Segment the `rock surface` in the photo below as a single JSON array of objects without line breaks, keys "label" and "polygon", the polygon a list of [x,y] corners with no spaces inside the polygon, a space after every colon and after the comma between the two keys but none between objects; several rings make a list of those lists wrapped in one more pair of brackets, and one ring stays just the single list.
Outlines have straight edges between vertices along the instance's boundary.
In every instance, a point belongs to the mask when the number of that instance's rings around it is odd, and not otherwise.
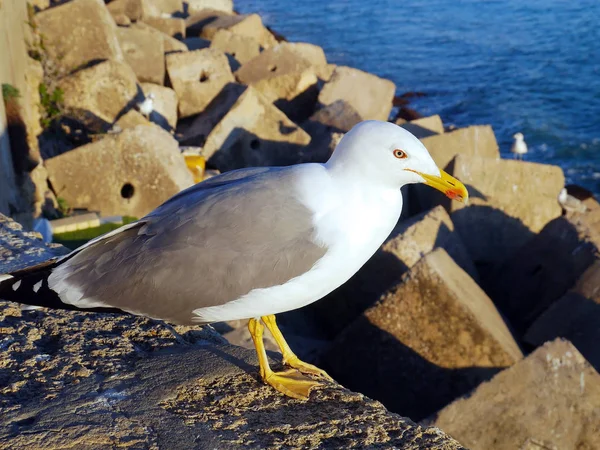
[{"label": "rock surface", "polygon": [[268,48],[278,44],[275,38],[264,26],[261,17],[257,14],[250,14],[248,15],[222,15],[202,26],[200,36],[210,40],[220,29],[226,29],[235,34],[252,38],[258,42],[264,48]]},{"label": "rock surface", "polygon": [[166,57],[168,75],[174,90],[177,94],[179,102],[179,117],[187,117],[202,112],[227,84],[234,81],[226,55],[220,51],[215,49],[205,49],[195,51],[170,54]]},{"label": "rock surface", "polygon": [[[458,400],[440,412],[434,423],[474,450],[513,450],[521,448],[575,450],[600,448],[600,376],[586,361],[576,348],[569,341],[557,340],[542,346],[521,362],[497,375],[489,382],[483,384],[467,398]],[[532,445],[539,442],[538,448]]]},{"label": "rock surface", "polygon": [[353,68],[337,65],[330,80],[323,87],[318,98],[320,104],[328,105],[338,100],[344,100],[356,110],[363,120],[378,120],[387,121],[392,108],[392,103],[395,92],[395,86],[393,82]]},{"label": "rock surface", "polygon": [[143,14],[142,18],[153,17],[162,17],[166,15],[171,16],[182,14],[184,10],[184,4],[182,0],[132,0],[135,1],[141,1],[143,8]]},{"label": "rock surface", "polygon": [[[379,403],[329,382],[314,390],[309,401],[294,400],[283,396],[257,379],[256,357],[253,351],[229,345],[209,327],[202,329],[180,327],[176,330],[162,322],[133,316],[45,310],[21,311],[17,305],[0,301],[0,359],[2,382],[0,401],[0,448],[38,449],[83,448],[128,448],[132,449],[193,448],[261,449],[266,448],[400,448],[410,450],[465,450],[462,446],[439,430],[420,426],[388,411]],[[8,242],[28,257],[9,260],[0,252],[0,270],[13,270],[55,255],[38,240],[22,234],[15,223],[0,215],[0,249]]]},{"label": "rock surface", "polygon": [[117,34],[121,48],[124,54],[125,60],[132,69],[140,82],[148,82],[158,84],[163,84],[165,75],[164,42],[161,36],[156,33],[141,29],[119,27]]},{"label": "rock surface", "polygon": [[[43,45],[48,56],[57,67],[68,73],[94,61],[110,59],[117,61],[123,61],[123,56],[117,36],[117,27],[109,11],[101,0],[74,0],[36,14],[35,19],[40,33],[43,37]],[[64,18],[69,17],[69,25],[65,27]]]},{"label": "rock surface", "polygon": [[194,14],[196,12],[209,9],[229,13],[233,12],[233,0],[186,0],[188,11],[190,14]]},{"label": "rock surface", "polygon": [[584,272],[599,257],[600,239],[594,239],[591,229],[597,227],[596,223],[600,218],[600,210],[588,213],[578,221],[570,220],[562,216],[552,221],[509,259],[495,268],[485,280],[486,290],[519,333],[523,333],[543,311],[567,292]]},{"label": "rock surface", "polygon": [[522,353],[490,299],[464,271],[441,249],[437,249],[420,260],[403,278],[402,282],[387,291],[378,302],[338,336],[330,350],[323,359],[323,365],[331,375],[346,385],[382,401],[392,410],[419,420],[433,413],[457,397],[466,393],[502,368],[512,365],[522,357]]},{"label": "rock surface", "polygon": [[138,92],[136,75],[127,64],[114,61],[106,61],[86,69],[81,70],[70,76],[63,78],[58,85],[63,92],[64,103],[67,115],[78,120],[93,130],[106,131],[111,128],[112,124],[134,104]]},{"label": "rock surface", "polygon": [[244,64],[235,74],[237,78],[241,83],[248,84],[252,84],[268,78],[278,77],[286,74],[295,73],[300,73],[308,69],[322,66],[328,64],[323,51],[320,47],[302,43],[290,43],[284,42],[262,52],[256,57]]},{"label": "rock surface", "polygon": [[136,29],[141,29],[152,33],[163,40],[164,50],[165,54],[177,52],[187,52],[188,48],[186,44],[172,37],[153,27],[142,22],[137,22],[130,27]]},{"label": "rock surface", "polygon": [[557,198],[564,185],[564,176],[561,167],[511,160],[492,159],[460,154],[453,161],[447,171],[463,182],[471,192],[469,205],[457,202],[451,202],[452,219],[457,230],[462,237],[474,262],[500,263],[510,256],[530,239],[533,233],[538,233],[549,222],[562,214],[562,209],[558,203]]},{"label": "rock surface", "polygon": [[210,45],[211,48],[215,48],[230,55],[236,59],[240,64],[244,64],[249,61],[258,56],[260,52],[260,44],[254,38],[240,35],[224,29],[218,31],[212,38]]},{"label": "rock surface", "polygon": [[177,39],[184,39],[186,36],[186,29],[185,20],[181,18],[171,17],[149,17],[144,19],[144,23],[149,25],[167,35]]},{"label": "rock surface", "polygon": [[[423,138],[422,141],[436,163],[440,168],[445,169],[456,155],[478,156],[496,159],[500,157],[498,144],[491,126],[487,125],[479,125],[459,129],[449,132]],[[409,123],[415,123],[418,121],[410,121]],[[417,119],[421,121],[426,119]],[[407,123],[402,126],[408,126]]]},{"label": "rock surface", "polygon": [[407,130],[420,139],[438,134],[444,134],[444,127],[441,119],[439,115],[434,115],[432,116],[426,117],[410,121],[402,124],[401,127]]},{"label": "rock surface", "polygon": [[[197,130],[211,129],[203,146],[203,154],[211,164],[222,172],[245,167],[259,166],[290,165],[301,160],[304,147],[310,142],[310,136],[288,118],[252,87],[236,89],[228,102],[234,102],[230,108],[224,110],[221,104],[215,104],[214,111],[209,111],[195,123]],[[214,119],[220,119],[212,128],[211,123]],[[220,111],[227,111],[224,115],[220,115]],[[201,135],[203,131],[195,131]]]},{"label": "rock surface", "polygon": [[169,133],[154,125],[150,124],[128,129],[115,136],[108,136],[97,142],[83,146],[46,161],[49,177],[58,195],[66,200],[71,207],[98,211],[103,215],[125,215],[140,218],[175,194],[193,184],[193,179],[178,148],[178,144]]}]

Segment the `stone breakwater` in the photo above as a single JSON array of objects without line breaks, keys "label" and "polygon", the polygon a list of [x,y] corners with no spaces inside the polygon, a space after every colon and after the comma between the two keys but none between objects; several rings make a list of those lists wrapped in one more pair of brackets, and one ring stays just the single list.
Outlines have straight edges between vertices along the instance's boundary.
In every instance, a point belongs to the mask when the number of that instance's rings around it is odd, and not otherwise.
[{"label": "stone breakwater", "polygon": [[[598,248],[600,244],[600,204],[583,189],[565,185],[560,167],[502,159],[491,126],[448,129],[439,116],[419,118],[405,111],[396,122],[421,139],[439,166],[465,183],[471,195],[470,205],[453,203],[423,185],[405,188],[405,211],[391,236],[358,274],[324,300],[281,316],[282,327],[299,356],[319,363],[343,385],[380,401],[383,405],[332,383],[314,393],[308,404],[288,399],[262,386],[254,377],[256,362],[252,352],[229,344],[210,329],[175,328],[147,319],[65,311],[22,311],[13,304],[0,303],[0,407],[3,418],[0,443],[7,448],[124,447],[135,448],[372,448],[443,449],[463,448],[431,423],[473,450],[600,448],[600,354],[597,349],[600,315]],[[313,43],[289,42],[265,26],[257,14],[238,15],[228,0],[78,0],[55,2],[36,0],[29,9],[28,72],[16,96],[3,89],[11,142],[25,142],[10,153],[23,201],[10,213],[28,226],[28,218],[57,216],[60,204],[109,216],[142,216],[174,194],[211,174],[244,167],[326,161],[343,133],[364,119],[389,120],[393,105],[404,103],[392,82],[354,68],[330,65],[322,49]],[[49,258],[65,249],[47,247],[3,216],[0,226],[0,274]],[[215,326],[233,345],[251,346],[244,323],[234,322]],[[393,413],[422,422],[422,427]],[[204,161],[193,169],[189,161]]]}]

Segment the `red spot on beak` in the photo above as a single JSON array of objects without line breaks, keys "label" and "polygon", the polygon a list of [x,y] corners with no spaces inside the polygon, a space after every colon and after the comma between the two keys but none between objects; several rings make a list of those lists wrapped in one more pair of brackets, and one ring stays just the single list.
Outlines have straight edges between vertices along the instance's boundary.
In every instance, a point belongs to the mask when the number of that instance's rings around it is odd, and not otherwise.
[{"label": "red spot on beak", "polygon": [[459,190],[455,190],[451,189],[445,192],[445,195],[449,198],[453,200],[456,200],[457,198],[461,198],[461,194]]}]

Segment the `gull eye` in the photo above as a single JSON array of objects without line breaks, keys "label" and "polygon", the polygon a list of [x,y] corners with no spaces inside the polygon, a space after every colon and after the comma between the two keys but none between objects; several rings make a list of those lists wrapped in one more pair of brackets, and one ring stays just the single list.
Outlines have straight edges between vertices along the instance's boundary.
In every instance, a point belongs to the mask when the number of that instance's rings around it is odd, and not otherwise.
[{"label": "gull eye", "polygon": [[394,156],[399,159],[404,159],[408,157],[408,156],[405,151],[404,151],[400,149],[395,149],[393,152]]}]

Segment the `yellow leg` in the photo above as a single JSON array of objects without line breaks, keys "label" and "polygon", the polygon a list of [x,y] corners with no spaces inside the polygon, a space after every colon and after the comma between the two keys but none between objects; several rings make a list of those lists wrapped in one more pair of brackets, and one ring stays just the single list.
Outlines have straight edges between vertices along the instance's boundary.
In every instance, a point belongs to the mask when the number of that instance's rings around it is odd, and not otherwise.
[{"label": "yellow leg", "polygon": [[260,320],[249,319],[248,327],[256,349],[260,368],[260,375],[264,382],[272,386],[280,392],[290,397],[298,399],[308,399],[309,391],[314,387],[320,384],[304,376],[297,371],[292,369],[281,372],[273,372],[270,367],[268,361],[263,341],[263,337],[264,327]]},{"label": "yellow leg", "polygon": [[275,315],[271,315],[267,316],[263,316],[262,319],[268,329],[273,336],[283,355],[283,364],[292,367],[305,374],[310,374],[325,378],[333,382],[333,380],[325,371],[311,364],[302,361],[296,356],[287,343],[276,323]]}]

